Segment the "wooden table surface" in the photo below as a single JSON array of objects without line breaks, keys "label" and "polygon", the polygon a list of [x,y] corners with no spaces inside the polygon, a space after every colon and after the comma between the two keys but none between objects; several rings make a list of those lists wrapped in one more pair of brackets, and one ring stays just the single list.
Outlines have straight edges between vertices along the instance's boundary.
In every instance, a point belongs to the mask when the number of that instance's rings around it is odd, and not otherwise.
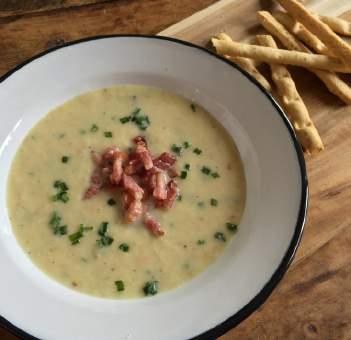
[{"label": "wooden table surface", "polygon": [[[350,218],[345,216],[344,223],[336,223],[332,216],[326,221],[318,221],[318,209],[326,209],[322,204],[319,208],[314,205],[314,214],[310,218],[310,223],[335,224],[335,233],[328,235],[327,241],[322,242],[312,249],[300,249],[300,255],[277,288],[265,304],[244,322],[221,338],[222,340],[241,339],[351,339],[351,237]],[[105,34],[124,33],[156,34],[171,25],[216,2],[215,0],[58,0],[0,0],[0,76],[10,69],[26,59],[50,47],[56,46],[65,42],[89,36]],[[331,199],[335,196],[350,201],[350,182],[333,191],[327,192],[324,200],[325,204],[333,204]],[[19,339],[0,327],[0,340]],[[325,187],[332,180],[333,170],[331,165],[330,176],[325,178]],[[332,129],[332,121],[327,124],[325,129]],[[345,130],[345,138],[351,133]],[[317,168],[307,170],[317,172]],[[338,171],[351,171],[347,168]],[[270,0],[261,0],[263,4]]]}]

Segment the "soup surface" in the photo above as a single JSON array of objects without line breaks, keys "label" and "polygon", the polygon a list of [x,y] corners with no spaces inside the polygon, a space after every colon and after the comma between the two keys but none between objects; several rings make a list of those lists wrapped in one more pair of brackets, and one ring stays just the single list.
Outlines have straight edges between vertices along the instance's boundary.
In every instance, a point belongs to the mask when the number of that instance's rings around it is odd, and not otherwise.
[{"label": "soup surface", "polygon": [[[155,88],[132,85],[123,85],[86,93],[72,99],[52,111],[35,126],[25,138],[14,159],[8,182],[8,205],[10,218],[16,237],[23,248],[37,266],[54,279],[75,290],[100,297],[117,298],[132,298],[155,294],[178,286],[203,271],[220,255],[235,233],[243,211],[245,200],[245,179],[238,151],[226,131],[203,109],[183,98]],[[131,147],[133,138],[139,135],[145,136],[152,154],[157,155],[165,151],[174,152],[177,157],[176,166],[181,176],[176,178],[180,191],[180,195],[171,209],[164,210],[156,209],[151,212],[161,224],[165,234],[159,237],[152,235],[141,222],[126,224],[122,213],[119,192],[104,190],[90,199],[81,199],[89,184],[94,165],[91,158],[91,150],[99,152],[114,144],[124,151]],[[137,124],[128,118],[137,109],[149,118],[146,125]],[[101,226],[102,222],[108,222],[109,243],[101,244]],[[68,187],[62,189],[60,184],[64,183]],[[65,192],[58,200],[60,190]],[[81,224],[85,230],[79,233]],[[78,241],[73,242],[78,233]]]}]

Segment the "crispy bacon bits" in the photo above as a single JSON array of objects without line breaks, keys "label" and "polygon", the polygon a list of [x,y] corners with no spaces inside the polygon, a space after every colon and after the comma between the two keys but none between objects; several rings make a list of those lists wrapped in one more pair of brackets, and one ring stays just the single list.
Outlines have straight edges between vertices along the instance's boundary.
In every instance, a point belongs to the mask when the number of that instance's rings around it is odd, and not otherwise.
[{"label": "crispy bacon bits", "polygon": [[127,152],[122,151],[116,147],[110,147],[106,149],[100,154],[94,151],[92,153],[92,160],[95,166],[90,179],[90,185],[83,196],[84,199],[89,199],[98,194],[102,189],[119,190],[121,194],[121,203],[124,211],[125,221],[128,223],[133,223],[141,219],[148,230],[156,237],[164,235],[164,233],[159,222],[148,211],[148,201],[153,201],[155,208],[161,209],[170,209],[179,195],[179,189],[175,178],[179,176],[179,172],[175,169],[176,157],[168,152],[163,153],[157,157],[153,157],[147,145],[146,139],[142,136],[138,136],[133,139],[135,146],[134,150]]}]

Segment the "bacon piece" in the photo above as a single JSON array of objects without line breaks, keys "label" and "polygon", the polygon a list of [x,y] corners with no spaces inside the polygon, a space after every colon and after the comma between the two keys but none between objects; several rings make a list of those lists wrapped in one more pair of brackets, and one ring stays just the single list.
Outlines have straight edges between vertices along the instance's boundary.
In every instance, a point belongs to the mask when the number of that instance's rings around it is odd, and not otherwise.
[{"label": "bacon piece", "polygon": [[138,136],[133,139],[134,143],[138,145],[142,145],[146,147],[147,147],[147,142],[144,136]]},{"label": "bacon piece", "polygon": [[143,204],[141,200],[139,199],[135,199],[134,197],[130,203],[125,213],[125,219],[127,223],[133,223],[139,218],[140,218],[143,212]]},{"label": "bacon piece", "polygon": [[164,231],[161,229],[161,225],[160,224],[150,213],[146,212],[144,216],[144,223],[148,230],[156,237],[164,235]]},{"label": "bacon piece", "polygon": [[138,144],[136,148],[136,152],[140,158],[146,170],[149,170],[153,168],[153,163],[152,158],[150,152],[144,145],[140,144]]},{"label": "bacon piece", "polygon": [[93,161],[93,162],[96,166],[100,166],[102,161],[102,156],[98,153],[96,151],[92,150],[91,153],[91,157]]},{"label": "bacon piece", "polygon": [[86,191],[83,196],[83,199],[88,199],[98,194],[101,189],[103,185],[103,176],[100,168],[96,168],[93,172],[90,179],[90,185],[88,189]]},{"label": "bacon piece", "polygon": [[174,167],[171,167],[167,169],[167,173],[171,179],[172,178],[179,177],[180,175],[178,170]]},{"label": "bacon piece", "polygon": [[140,159],[133,159],[129,161],[124,170],[125,174],[130,176],[131,175],[137,174],[141,172],[142,172],[143,168],[143,164]]},{"label": "bacon piece", "polygon": [[163,200],[167,198],[167,176],[165,172],[161,171],[156,173],[156,185],[153,191],[153,195],[155,199],[159,200]]},{"label": "bacon piece", "polygon": [[173,205],[175,201],[179,195],[179,189],[177,183],[173,180],[172,180],[168,183],[167,190],[167,195],[166,199],[162,200],[159,200],[155,201],[155,206],[158,208],[163,208],[168,209],[172,208]]},{"label": "bacon piece", "polygon": [[128,192],[130,194],[135,198],[140,198],[140,201],[144,193],[144,191],[138,184],[133,177],[123,174],[122,177],[122,185]]},{"label": "bacon piece", "polygon": [[116,153],[119,151],[118,148],[112,147],[107,147],[102,154],[102,160],[106,162],[107,161],[114,161],[115,157],[116,157]]},{"label": "bacon piece", "polygon": [[160,169],[162,170],[166,170],[168,169],[175,164],[176,160],[176,157],[173,155],[167,152],[165,152],[160,155],[160,156],[153,160],[155,166]]},{"label": "bacon piece", "polygon": [[112,173],[110,176],[110,181],[114,184],[119,184],[120,181],[122,177],[123,171],[122,165],[123,165],[124,158],[125,158],[121,152],[117,152],[117,153],[115,156],[115,158],[112,169]]}]

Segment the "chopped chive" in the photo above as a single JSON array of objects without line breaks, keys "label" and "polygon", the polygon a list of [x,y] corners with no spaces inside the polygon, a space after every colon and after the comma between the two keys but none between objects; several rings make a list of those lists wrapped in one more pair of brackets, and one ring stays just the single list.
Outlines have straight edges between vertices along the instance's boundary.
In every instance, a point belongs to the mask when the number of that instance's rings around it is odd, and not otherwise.
[{"label": "chopped chive", "polygon": [[117,280],[119,281],[115,281],[115,285],[118,292],[123,291],[125,290],[125,286],[123,281],[121,280]]},{"label": "chopped chive", "polygon": [[99,228],[98,233],[101,237],[96,242],[98,247],[103,247],[111,245],[113,243],[114,239],[107,234],[108,224],[108,222],[102,222]]},{"label": "chopped chive", "polygon": [[85,231],[89,231],[93,230],[93,227],[91,226],[85,226],[82,224],[80,224],[79,229],[79,231],[83,232]]},{"label": "chopped chive", "polygon": [[95,124],[93,124],[90,129],[90,132],[94,133],[98,131],[99,129],[99,127]]},{"label": "chopped chive", "polygon": [[129,246],[129,245],[125,243],[121,243],[119,246],[119,249],[124,252],[128,252],[130,247]]},{"label": "chopped chive", "polygon": [[204,245],[205,244],[205,240],[202,239],[197,241],[197,245]]},{"label": "chopped chive", "polygon": [[220,176],[217,172],[213,172],[212,174],[211,172],[211,176],[214,178],[219,178]]},{"label": "chopped chive", "polygon": [[186,150],[187,149],[192,145],[187,141],[186,140],[183,144],[183,146]]},{"label": "chopped chive", "polygon": [[218,205],[218,200],[213,198],[211,198],[210,201],[211,206],[217,207]]},{"label": "chopped chive", "polygon": [[178,201],[182,201],[182,195],[178,195],[177,199]]},{"label": "chopped chive", "polygon": [[111,237],[107,235],[102,236],[99,240],[98,238],[97,242],[96,240],[98,247],[101,247],[99,248],[109,246],[113,243],[114,239]]},{"label": "chopped chive", "polygon": [[102,222],[98,231],[98,233],[100,236],[104,236],[107,232],[108,226],[108,222]]},{"label": "chopped chive", "polygon": [[193,103],[191,103],[190,106],[192,111],[195,112],[196,112],[196,105]]},{"label": "chopped chive", "polygon": [[56,195],[58,201],[63,201],[61,202],[65,203],[69,201],[69,197],[66,191],[62,192],[60,192],[60,193]]},{"label": "chopped chive", "polygon": [[143,290],[145,295],[147,296],[151,296],[157,294],[159,289],[159,285],[158,281],[149,281],[144,285]]},{"label": "chopped chive", "polygon": [[104,134],[105,137],[108,138],[112,138],[113,135],[111,131],[105,131]]},{"label": "chopped chive", "polygon": [[58,227],[58,234],[62,235],[66,235],[67,233],[67,226],[65,225]]},{"label": "chopped chive", "polygon": [[211,169],[205,166],[204,165],[201,169],[201,172],[207,175],[209,175],[211,173]]},{"label": "chopped chive", "polygon": [[136,108],[136,109],[132,111],[130,117],[131,115],[131,120],[134,122],[136,118],[141,111],[141,110],[140,108]]},{"label": "chopped chive", "polygon": [[226,226],[229,231],[236,232],[238,228],[238,225],[233,223],[228,222],[227,221]]},{"label": "chopped chive", "polygon": [[66,156],[63,156],[61,159],[62,163],[67,163],[69,161],[70,157]]},{"label": "chopped chive", "polygon": [[79,243],[80,243],[80,239],[84,236],[84,232],[87,231],[91,230],[94,228],[90,226],[85,226],[82,224],[80,224],[79,229],[78,231],[68,236],[70,241],[71,241],[71,245],[75,245]]},{"label": "chopped chive", "polygon": [[113,198],[110,198],[107,202],[108,205],[113,206],[117,203],[116,202]]},{"label": "chopped chive", "polygon": [[214,238],[220,241],[225,242],[226,240],[226,239],[225,235],[221,232],[217,232],[214,234]]},{"label": "chopped chive", "polygon": [[83,237],[83,234],[80,230],[68,236],[70,241],[71,241],[71,244],[74,245],[79,243],[81,238]]},{"label": "chopped chive", "polygon": [[175,145],[177,144],[173,144],[171,147],[172,152],[173,152],[179,156],[180,156],[182,152],[182,147],[180,146]]},{"label": "chopped chive", "polygon": [[198,154],[196,155],[200,155],[202,152],[202,150],[196,147],[196,148],[193,149],[193,153]]},{"label": "chopped chive", "polygon": [[187,177],[187,173],[188,175],[187,171],[181,171],[180,178],[182,179],[186,179]]},{"label": "chopped chive", "polygon": [[121,118],[120,117],[120,122],[123,124],[125,124],[131,120],[131,116],[126,116]]},{"label": "chopped chive", "polygon": [[190,170],[190,163],[189,165],[188,163],[184,165],[184,167],[186,170]]},{"label": "chopped chive", "polygon": [[53,186],[56,188],[61,190],[62,191],[68,191],[69,189],[69,188],[66,183],[60,180],[57,180],[55,181]]},{"label": "chopped chive", "polygon": [[53,212],[49,222],[49,224],[52,230],[55,235],[63,235],[67,234],[67,226],[65,225],[60,225],[61,223],[61,218],[56,211],[54,212]]},{"label": "chopped chive", "polygon": [[53,212],[52,216],[49,222],[50,226],[58,226],[60,224],[61,220],[61,218],[56,211],[54,212]]}]

